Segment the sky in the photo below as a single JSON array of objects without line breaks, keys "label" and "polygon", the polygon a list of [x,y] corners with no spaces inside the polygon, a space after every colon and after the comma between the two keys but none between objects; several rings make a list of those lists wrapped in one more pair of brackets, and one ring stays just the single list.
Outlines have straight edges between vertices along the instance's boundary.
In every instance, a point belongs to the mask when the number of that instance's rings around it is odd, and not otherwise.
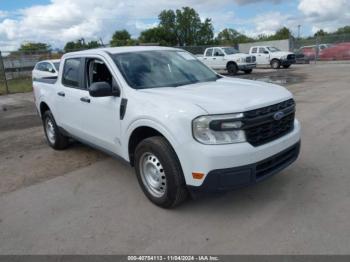
[{"label": "sky", "polygon": [[101,39],[105,42],[109,41],[115,30],[127,29],[133,37],[137,37],[141,31],[158,25],[157,15],[164,9],[176,9],[186,6],[193,7],[199,14],[202,20],[206,18],[211,18],[214,26],[215,35],[225,28],[233,28],[250,36],[256,36],[260,34],[271,34],[281,27],[286,26],[292,30],[293,34],[298,35],[298,25],[301,25],[301,36],[308,36],[320,29],[331,32],[342,26],[350,25],[350,0],[204,0],[93,0],[0,0],[0,50],[7,51],[15,50],[22,42],[47,42],[54,48],[62,48],[67,41],[76,40],[83,37],[88,41]]}]

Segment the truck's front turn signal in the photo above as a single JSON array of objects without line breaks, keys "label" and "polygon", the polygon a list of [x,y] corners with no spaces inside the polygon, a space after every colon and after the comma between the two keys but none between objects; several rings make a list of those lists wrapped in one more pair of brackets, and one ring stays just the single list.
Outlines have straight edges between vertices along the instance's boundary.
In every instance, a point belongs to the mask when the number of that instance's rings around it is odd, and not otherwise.
[{"label": "truck's front turn signal", "polygon": [[204,176],[204,174],[203,173],[193,172],[192,175],[193,179],[196,179],[201,180]]}]

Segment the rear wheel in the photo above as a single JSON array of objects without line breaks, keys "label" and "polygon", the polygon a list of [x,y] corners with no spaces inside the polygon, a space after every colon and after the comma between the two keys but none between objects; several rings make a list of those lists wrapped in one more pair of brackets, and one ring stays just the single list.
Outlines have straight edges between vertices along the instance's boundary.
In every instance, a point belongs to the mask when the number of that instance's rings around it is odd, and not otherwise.
[{"label": "rear wheel", "polygon": [[69,138],[60,133],[59,129],[51,112],[52,111],[46,111],[43,115],[43,120],[42,118],[45,135],[48,143],[53,149],[60,150],[67,148],[69,144]]},{"label": "rear wheel", "polygon": [[271,67],[274,69],[279,69],[281,64],[280,65],[280,61],[276,59],[275,59],[271,61]]},{"label": "rear wheel", "polygon": [[187,197],[187,190],[184,178],[180,164],[175,152],[167,141],[163,137],[155,136],[156,137],[151,137],[144,140],[138,145],[135,151],[135,167],[138,180],[141,187],[146,196],[156,205],[166,208],[174,207],[184,201]]},{"label": "rear wheel", "polygon": [[238,70],[238,68],[236,64],[232,62],[231,62],[227,64],[227,70],[230,75],[236,75]]},{"label": "rear wheel", "polygon": [[252,73],[253,70],[251,69],[247,69],[249,70],[244,70],[245,75],[246,74],[248,74]]}]

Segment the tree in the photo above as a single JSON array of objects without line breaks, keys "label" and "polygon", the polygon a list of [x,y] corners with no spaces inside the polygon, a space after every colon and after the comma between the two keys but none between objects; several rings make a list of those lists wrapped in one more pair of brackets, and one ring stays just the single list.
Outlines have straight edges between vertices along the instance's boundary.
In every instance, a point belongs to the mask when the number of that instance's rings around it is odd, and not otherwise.
[{"label": "tree", "polygon": [[292,35],[291,31],[286,27],[282,27],[281,29],[277,30],[275,34],[272,36],[272,40],[278,40],[289,39]]},{"label": "tree", "polygon": [[43,43],[37,42],[39,43],[32,42],[28,42],[26,43],[22,43],[18,51],[29,53],[36,52],[49,52],[50,50],[50,45],[46,44],[47,43]]},{"label": "tree", "polygon": [[343,26],[345,27],[338,28],[336,32],[334,33],[337,34],[350,34],[350,26]]},{"label": "tree", "polygon": [[110,44],[112,47],[121,46],[131,45],[132,42],[130,33],[126,30],[118,30],[117,32],[116,30],[112,37],[112,39],[110,42]]},{"label": "tree", "polygon": [[250,42],[255,40],[251,38],[250,38],[243,34],[239,32],[234,29],[228,28],[227,28],[223,30],[218,34],[217,39],[219,43],[225,45],[229,45],[241,43],[245,43]]},{"label": "tree", "polygon": [[213,26],[211,22],[211,19],[207,18],[206,18],[204,22],[204,23],[201,24],[198,34],[197,40],[197,44],[202,45],[207,45],[213,43],[214,34],[214,30]]},{"label": "tree", "polygon": [[140,35],[139,40],[141,43],[150,43],[162,45],[164,46],[169,45],[175,45],[176,41],[176,39],[171,35],[167,34],[167,33],[163,27],[158,26],[158,27],[151,28],[146,30],[142,31]]},{"label": "tree", "polygon": [[328,34],[326,33],[328,32],[326,32],[322,29],[318,30],[314,35],[314,37],[322,37]]},{"label": "tree", "polygon": [[161,27],[169,37],[171,41],[170,45],[174,45],[177,44],[181,46],[185,45],[206,44],[210,43],[213,39],[213,27],[210,19],[206,19],[204,23],[201,22],[199,15],[193,8],[187,7],[183,7],[182,9],[178,9],[174,12],[173,10],[164,10],[160,13],[158,18],[160,19],[159,27]]},{"label": "tree", "polygon": [[64,47],[65,52],[79,51],[80,50],[96,48],[100,47],[102,45],[97,41],[91,41],[87,43],[85,43],[84,39],[79,39],[81,40],[71,41],[66,43]]},{"label": "tree", "polygon": [[271,35],[267,35],[263,34],[258,35],[257,40],[262,41],[280,40],[288,39],[293,36],[292,35],[291,31],[286,27],[282,27],[281,29],[277,30],[275,34]]}]

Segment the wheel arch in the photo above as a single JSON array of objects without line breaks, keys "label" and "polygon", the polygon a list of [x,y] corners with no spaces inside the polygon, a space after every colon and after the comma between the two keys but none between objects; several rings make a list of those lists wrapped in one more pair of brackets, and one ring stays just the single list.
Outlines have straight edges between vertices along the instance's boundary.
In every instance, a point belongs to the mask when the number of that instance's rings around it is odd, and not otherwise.
[{"label": "wheel arch", "polygon": [[270,65],[274,62],[272,61],[277,61],[281,63],[281,59],[277,58],[273,58],[272,60],[271,58]]},{"label": "wheel arch", "polygon": [[234,64],[238,69],[238,66],[236,62],[232,60],[231,60],[227,62],[226,65],[226,69],[228,69],[229,64]]},{"label": "wheel arch", "polygon": [[40,113],[41,118],[42,118],[45,112],[49,110],[51,111],[51,110],[47,103],[43,101],[41,102],[40,103],[40,107],[39,105]]},{"label": "wheel arch", "polygon": [[135,126],[130,130],[127,141],[127,155],[129,159],[130,164],[134,167],[134,153],[137,146],[140,142],[147,138],[155,136],[160,136],[164,138],[166,140],[176,153],[176,151],[174,147],[174,140],[164,128],[158,127],[157,126],[143,123],[142,124]]}]

